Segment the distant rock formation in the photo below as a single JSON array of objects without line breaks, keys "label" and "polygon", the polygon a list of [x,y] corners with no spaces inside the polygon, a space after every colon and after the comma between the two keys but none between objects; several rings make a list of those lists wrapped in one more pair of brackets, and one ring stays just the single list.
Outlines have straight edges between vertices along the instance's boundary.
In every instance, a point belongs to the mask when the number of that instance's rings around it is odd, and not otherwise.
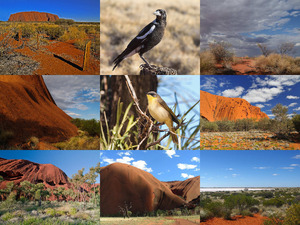
[{"label": "distant rock formation", "polygon": [[191,178],[183,181],[175,181],[165,182],[163,183],[167,184],[174,194],[175,194],[182,197],[188,202],[189,202],[199,197],[200,195],[200,176],[195,177]]},{"label": "distant rock formation", "polygon": [[66,188],[70,187],[70,183],[69,183],[67,175],[63,171],[57,167],[51,164],[40,164],[36,163],[26,160],[17,160],[13,159],[9,160],[0,158],[0,174],[4,179],[0,184],[0,189],[6,188],[6,183],[13,181],[15,185],[19,185],[21,182],[26,180],[34,184],[39,183],[43,183],[47,187],[52,188],[61,186]]},{"label": "distant rock formation", "polygon": [[14,134],[10,144],[21,144],[27,142],[29,138],[34,136],[39,138],[39,140],[52,143],[62,141],[77,135],[77,127],[71,123],[71,117],[69,116],[57,106],[45,84],[42,76],[34,75],[0,75],[0,97],[1,101],[0,108],[0,129],[4,131],[10,131]]},{"label": "distant rock formation", "polygon": [[258,120],[262,118],[268,118],[267,114],[263,113],[260,108],[252,105],[244,99],[238,98],[233,98],[214,95],[204,91],[200,91],[200,113],[201,117],[206,119],[211,122],[215,121],[224,120],[235,120],[239,119],[252,118]]},{"label": "distant rock formation", "polygon": [[60,18],[57,15],[49,13],[41,12],[37,12],[33,11],[31,12],[21,12],[13,14],[11,14],[8,21],[21,22],[42,22],[49,21],[54,22]]},{"label": "distant rock formation", "polygon": [[168,210],[180,207],[188,203],[184,199],[174,194],[168,186],[154,177],[154,176],[147,172],[127,164],[119,163],[113,163],[100,169],[100,200],[101,216],[118,215],[121,206],[123,208],[125,203],[133,207],[129,210],[135,213],[139,212],[141,213],[148,212],[160,209],[163,210]]}]

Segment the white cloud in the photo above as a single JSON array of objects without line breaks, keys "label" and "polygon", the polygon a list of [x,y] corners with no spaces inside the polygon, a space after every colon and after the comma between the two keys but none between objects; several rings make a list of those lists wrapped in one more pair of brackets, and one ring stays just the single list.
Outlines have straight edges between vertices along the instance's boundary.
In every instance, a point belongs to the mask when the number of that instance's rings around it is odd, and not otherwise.
[{"label": "white cloud", "polygon": [[77,113],[76,113],[65,110],[65,114],[66,112],[69,116],[74,117],[79,117],[82,115]]},{"label": "white cloud", "polygon": [[197,165],[185,164],[180,163],[176,165],[178,166],[177,167],[182,170],[190,169],[194,169],[198,166]]},{"label": "white cloud", "polygon": [[152,168],[148,167],[147,168],[147,164],[146,162],[142,160],[140,160],[132,162],[132,165],[138,168],[148,172],[153,172]]},{"label": "white cloud", "polygon": [[194,157],[190,160],[193,162],[200,162],[200,158],[196,157]]},{"label": "white cloud", "polygon": [[287,106],[289,107],[293,107],[299,103],[297,103],[293,102],[295,103],[291,103]]},{"label": "white cloud", "polygon": [[232,174],[232,177],[235,177],[239,175],[240,174]]},{"label": "white cloud", "polygon": [[240,97],[244,90],[244,88],[240,86],[237,86],[239,87],[235,87],[234,89],[228,89],[222,92],[222,95],[225,97]]},{"label": "white cloud", "polygon": [[285,98],[290,99],[299,99],[300,97],[296,96],[289,95]]},{"label": "white cloud", "polygon": [[278,176],[280,174],[273,174],[273,176]]},{"label": "white cloud", "polygon": [[181,177],[186,178],[184,179],[189,178],[193,178],[195,176],[191,175],[190,175],[186,173],[181,173]]},{"label": "white cloud", "polygon": [[231,171],[235,170],[233,168],[228,168],[227,170]]},{"label": "white cloud", "polygon": [[115,163],[115,160],[114,159],[106,158],[107,157],[103,158],[103,162],[105,162],[109,164]]},{"label": "white cloud", "polygon": [[204,77],[205,82],[202,84],[201,85],[201,90],[205,90],[207,91],[214,92],[214,91],[217,86],[217,79],[216,79],[213,77]]},{"label": "white cloud", "polygon": [[291,157],[294,159],[300,159],[300,155],[295,155],[297,156]]},{"label": "white cloud", "polygon": [[281,167],[280,169],[288,170],[292,170],[296,168],[292,167]]},{"label": "white cloud", "polygon": [[123,158],[117,159],[116,158],[116,162],[124,163],[125,164],[129,164],[130,166],[131,162],[132,161],[135,159],[130,157],[124,156]]},{"label": "white cloud", "polygon": [[176,155],[176,151],[174,150],[165,150],[165,153],[171,158],[173,158],[173,155],[175,157],[179,157],[179,155]]},{"label": "white cloud", "polygon": [[248,90],[247,94],[243,96],[243,99],[247,100],[250,103],[262,102],[266,102],[271,100],[276,96],[283,92],[283,91],[282,87],[275,87],[271,88],[264,88],[252,89]]},{"label": "white cloud", "polygon": [[289,166],[294,167],[299,167],[300,165],[298,164],[292,164]]},{"label": "white cloud", "polygon": [[265,106],[262,104],[256,104],[257,107],[262,108]]},{"label": "white cloud", "polygon": [[259,170],[269,169],[271,167],[254,167],[254,169],[261,169]]},{"label": "white cloud", "polygon": [[293,110],[297,111],[300,111],[300,107],[299,107]]}]

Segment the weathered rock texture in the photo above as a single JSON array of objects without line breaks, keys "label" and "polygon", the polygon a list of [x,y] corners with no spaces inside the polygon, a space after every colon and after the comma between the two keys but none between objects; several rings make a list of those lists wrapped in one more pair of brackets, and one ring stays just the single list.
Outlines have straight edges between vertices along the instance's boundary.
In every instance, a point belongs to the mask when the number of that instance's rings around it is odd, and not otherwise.
[{"label": "weathered rock texture", "polygon": [[168,186],[172,191],[175,194],[182,197],[188,202],[193,201],[191,200],[197,199],[200,195],[200,176],[197,176],[197,177],[186,179],[188,180],[180,181],[163,182],[168,185]]},{"label": "weathered rock texture", "polygon": [[244,99],[238,98],[233,98],[214,95],[204,91],[200,91],[200,113],[201,117],[206,119],[211,122],[221,120],[234,120],[248,118],[252,118],[256,120],[263,118],[269,118],[264,112],[262,112],[260,108],[252,105]]},{"label": "weathered rock texture", "polygon": [[134,213],[141,212],[139,213],[147,212],[159,209],[166,210],[177,208],[186,204],[186,201],[174,194],[168,186],[154,177],[149,173],[129,165],[120,163],[113,163],[100,169],[100,202],[101,214],[102,216],[115,215],[119,213],[120,207],[124,207],[125,202],[129,206],[131,202],[133,207],[129,210]]},{"label": "weathered rock texture", "polygon": [[33,136],[38,137],[40,141],[51,142],[57,142],[65,140],[77,134],[77,127],[70,122],[71,118],[56,105],[44,82],[42,76],[33,76],[2,75],[0,78],[0,129],[6,131],[10,131],[14,134],[10,144],[21,144],[27,142],[29,138]]},{"label": "weathered rock texture", "polygon": [[21,182],[26,180],[34,184],[39,183],[44,183],[46,187],[52,188],[60,186],[66,188],[70,187],[70,183],[69,183],[67,175],[63,171],[57,167],[51,164],[40,164],[36,163],[26,160],[13,160],[15,159],[9,160],[0,158],[0,175],[5,179],[0,184],[0,189],[6,188],[6,183],[13,181],[15,185],[19,185]]},{"label": "weathered rock texture", "polygon": [[49,21],[54,22],[60,18],[57,15],[49,13],[41,12],[37,12],[33,11],[31,12],[21,12],[13,14],[11,14],[8,21],[21,22],[31,22],[35,21],[36,22],[40,22]]}]

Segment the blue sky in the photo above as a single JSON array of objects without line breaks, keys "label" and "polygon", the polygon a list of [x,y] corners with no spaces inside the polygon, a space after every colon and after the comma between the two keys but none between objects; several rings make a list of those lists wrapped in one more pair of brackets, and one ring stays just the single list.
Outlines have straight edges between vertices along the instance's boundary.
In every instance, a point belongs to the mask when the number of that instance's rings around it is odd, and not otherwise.
[{"label": "blue sky", "polygon": [[[157,93],[161,96],[170,108],[174,111],[173,108],[176,102],[175,95],[177,96],[177,100],[179,105],[176,109],[175,115],[180,115],[179,118],[192,106],[200,99],[200,92],[199,94],[200,86],[200,75],[183,75],[179,76],[177,75],[175,76],[158,76],[159,81]],[[190,127],[199,125],[200,107],[200,103],[198,103],[191,112],[187,115],[186,120],[187,121],[193,117],[191,116],[195,116],[194,122]],[[167,129],[166,125],[162,125],[162,129]],[[196,139],[200,141],[200,132]],[[162,145],[166,146],[163,141]]]},{"label": "blue sky", "polygon": [[100,157],[100,167],[106,166],[112,163],[117,162],[125,163],[131,165],[148,172],[152,174],[156,178],[161,181],[168,181],[183,180],[200,175],[200,150],[187,150],[183,151],[167,150],[138,151],[131,151],[105,150],[101,150]]},{"label": "blue sky", "polygon": [[221,151],[201,150],[200,154],[201,158],[201,187],[300,187],[300,151],[292,151],[280,150],[276,151],[266,150],[254,150]]},{"label": "blue sky", "polygon": [[72,19],[77,21],[100,22],[100,0],[7,0],[0,0],[0,21],[8,21],[10,14],[19,12],[32,11],[45,12],[52,13],[57,15],[61,18]]},{"label": "blue sky", "polygon": [[[73,174],[77,173],[79,169],[85,168],[85,173],[88,172],[90,167],[95,167],[100,160],[99,155],[99,151],[79,150],[48,150],[44,151],[36,150],[37,151],[29,150],[0,150],[0,158],[11,159],[22,159],[31,161],[36,163],[45,164],[52,164],[59,168],[67,174],[67,176],[71,178]],[[97,182],[101,182],[99,176]]]},{"label": "blue sky", "polygon": [[295,44],[293,56],[300,56],[300,31],[299,27],[300,19],[300,7],[299,0],[262,0],[258,1],[248,0],[201,0],[201,50],[207,48],[210,42],[219,41],[229,42],[237,56],[256,56],[262,54],[257,46],[257,43],[265,44],[269,49],[276,51],[279,45],[285,42],[291,42]]},{"label": "blue sky", "polygon": [[201,75],[201,90],[206,91],[210,93],[227,97],[237,97],[245,99],[251,104],[257,106],[271,118],[273,118],[271,110],[278,103],[288,107],[288,114],[292,115],[293,112],[300,114],[300,75],[276,75],[266,76],[264,75],[260,76],[256,75],[250,76],[219,75],[215,76],[207,75]]},{"label": "blue sky", "polygon": [[65,76],[49,75],[43,76],[43,77],[47,87],[59,108],[63,110],[69,115],[74,118],[93,119],[100,119],[100,76],[83,76],[77,75],[71,76],[69,75]]}]

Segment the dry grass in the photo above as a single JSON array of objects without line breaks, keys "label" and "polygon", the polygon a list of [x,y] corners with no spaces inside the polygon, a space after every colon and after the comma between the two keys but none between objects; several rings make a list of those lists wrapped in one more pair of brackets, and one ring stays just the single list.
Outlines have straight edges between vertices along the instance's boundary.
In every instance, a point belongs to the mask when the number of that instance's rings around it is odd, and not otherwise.
[{"label": "dry grass", "polygon": [[213,54],[209,51],[204,51],[200,53],[200,67],[201,73],[202,75],[206,75],[215,74],[216,70],[216,62]]},{"label": "dry grass", "polygon": [[199,56],[200,48],[200,0],[189,1],[181,0],[166,1],[156,0],[142,0],[138,1],[128,0],[119,0],[115,1],[103,0],[101,3],[101,23],[100,40],[101,62],[101,74],[106,75],[113,73],[117,75],[124,74],[136,75],[139,74],[139,65],[144,63],[137,54],[126,59],[112,72],[112,60],[123,51],[129,43],[138,33],[143,27],[155,19],[155,17],[152,13],[157,9],[165,9],[167,13],[167,25],[164,37],[160,43],[150,51],[143,56],[152,64],[159,65],[173,68],[177,70],[179,74],[200,74],[200,60]]},{"label": "dry grass", "polygon": [[257,67],[258,71],[264,74],[274,74],[278,75],[287,74],[291,75],[294,74],[300,74],[300,59],[298,58],[294,58],[290,56],[284,55],[283,56],[278,54],[270,54],[270,55],[266,57],[264,56],[260,56],[256,58],[255,66]]}]

